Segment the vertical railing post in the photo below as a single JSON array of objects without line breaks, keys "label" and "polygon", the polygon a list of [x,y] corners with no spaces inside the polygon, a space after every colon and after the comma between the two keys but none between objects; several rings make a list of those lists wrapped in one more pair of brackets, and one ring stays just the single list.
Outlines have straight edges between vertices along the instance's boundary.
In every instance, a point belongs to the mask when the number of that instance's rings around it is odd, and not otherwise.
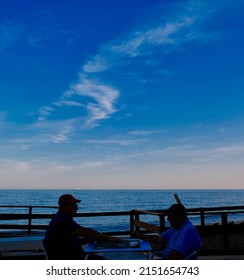
[{"label": "vertical railing post", "polygon": [[201,227],[204,227],[205,225],[205,221],[204,210],[202,209],[200,209],[200,213]]},{"label": "vertical railing post", "polygon": [[[140,217],[139,213],[137,211],[135,214],[135,220],[139,221]],[[140,227],[138,226],[136,226],[135,229],[136,231],[140,231]]]},{"label": "vertical railing post", "polygon": [[130,213],[130,234],[133,230],[134,232],[134,210],[131,210]]},{"label": "vertical railing post", "polygon": [[29,206],[28,221],[28,235],[31,235],[32,221],[32,208],[34,207],[30,206]]},{"label": "vertical railing post", "polygon": [[229,236],[228,229],[228,221],[227,214],[228,213],[224,212],[222,213],[221,214],[221,220],[223,231],[223,238],[224,248],[228,251],[230,248]]},{"label": "vertical railing post", "polygon": [[165,229],[165,216],[164,215],[160,215],[159,217],[160,225],[160,233],[162,233]]}]

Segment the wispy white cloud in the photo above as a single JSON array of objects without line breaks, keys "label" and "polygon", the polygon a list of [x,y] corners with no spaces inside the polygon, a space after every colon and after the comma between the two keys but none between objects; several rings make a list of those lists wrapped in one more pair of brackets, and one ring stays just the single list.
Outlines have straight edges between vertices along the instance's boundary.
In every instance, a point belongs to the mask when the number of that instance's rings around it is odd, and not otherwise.
[{"label": "wispy white cloud", "polygon": [[[100,73],[131,62],[133,64],[133,58],[147,55],[148,59],[154,55],[155,50],[160,50],[160,52],[166,54],[172,51],[188,42],[191,42],[200,38],[200,33],[197,28],[198,24],[196,23],[201,17],[201,1],[187,1],[180,4],[182,7],[177,7],[176,12],[166,16],[154,20],[136,28],[128,34],[100,46],[99,51],[88,59],[83,65],[82,69],[79,74],[79,80],[68,88],[68,90],[57,100],[50,105],[42,107],[40,110],[39,121],[44,121],[56,112],[62,107],[80,107],[77,117],[84,122],[78,127],[95,127],[99,125],[101,120],[107,119],[117,112],[116,105],[120,95],[119,89],[97,78]],[[144,60],[146,65],[148,60]]]},{"label": "wispy white cloud", "polygon": [[54,133],[50,134],[48,134],[46,135],[50,137],[50,138],[53,143],[57,143],[65,141],[68,139],[73,131],[73,126],[71,125],[67,126],[66,126],[61,129],[63,130],[58,131],[55,135]]},{"label": "wispy white cloud", "polygon": [[21,160],[15,160],[5,159],[0,161],[0,166],[2,170],[8,170],[9,173],[10,169],[12,172],[28,173],[31,169],[32,168],[30,162]]},{"label": "wispy white cloud", "polygon": [[150,142],[153,142],[153,138],[150,136],[157,134],[163,133],[167,130],[159,129],[155,130],[151,129],[153,130],[138,130],[130,131],[122,135],[118,135],[105,139],[90,139],[85,141],[86,143],[93,144],[110,145],[115,144],[113,145],[130,146],[134,145],[138,146],[140,144],[146,144],[150,139]]},{"label": "wispy white cloud", "polygon": [[86,62],[86,63],[83,67],[84,72],[89,73],[102,72],[108,69],[109,67],[109,62],[105,56],[101,55],[97,54],[99,55],[96,55],[92,58]]},{"label": "wispy white cloud", "polygon": [[119,96],[119,91],[111,86],[102,83],[96,80],[90,79],[83,75],[81,75],[79,80],[77,84],[72,85],[68,91],[64,94],[64,98],[86,97],[90,98],[86,105],[85,105],[89,115],[86,121],[86,126],[97,126],[97,121],[105,119],[110,117],[110,115],[116,112],[115,104]]},{"label": "wispy white cloud", "polygon": [[185,4],[181,5],[181,9],[178,8],[174,15],[170,17],[165,16],[155,21],[149,22],[148,21],[147,26],[139,27],[126,36],[110,42],[100,47],[100,51],[86,62],[83,67],[83,72],[92,73],[102,72],[108,69],[128,62],[128,59],[140,56],[151,55],[155,52],[155,48],[162,47],[160,52],[165,53],[172,51],[186,43],[200,38],[200,34],[195,29],[194,25],[198,18],[198,16],[201,10],[196,1],[187,1]]},{"label": "wispy white cloud", "polygon": [[[163,26],[159,26],[143,31],[135,31],[133,34],[129,35],[129,39],[116,44],[114,43],[101,47],[102,51],[91,58],[84,64],[83,69],[84,72],[81,72],[79,81],[73,85],[61,96],[59,100],[55,102],[50,106],[46,106],[40,109],[40,114],[39,119],[40,121],[44,120],[54,112],[56,108],[54,107],[67,106],[79,106],[85,108],[88,113],[88,116],[85,123],[86,126],[94,127],[98,125],[98,121],[108,118],[117,111],[114,105],[118,99],[119,95],[119,90],[111,86],[89,77],[90,76],[83,73],[91,73],[102,72],[115,65],[113,58],[119,54],[127,57],[136,56],[144,52],[146,50],[141,50],[142,46],[153,46],[174,44],[176,39],[172,39],[171,36],[180,30],[192,23],[192,19],[188,18],[183,18],[185,19],[175,23],[167,23]],[[75,101],[76,97],[87,97],[91,99],[86,104]],[[120,64],[122,60],[120,57],[121,61],[116,63]]]},{"label": "wispy white cloud", "polygon": [[[195,187],[204,187],[204,184],[199,184],[199,178],[206,179],[203,183],[209,182],[205,185],[214,187],[214,180],[224,183],[218,186],[227,186],[237,176],[239,176],[238,187],[243,180],[243,174],[240,169],[243,164],[244,145],[240,143],[227,146],[217,147],[200,147],[188,145],[171,146],[163,148],[153,149],[144,149],[137,152],[132,152],[124,150],[116,154],[99,155],[93,160],[84,158],[79,162],[65,161],[58,157],[47,160],[45,157],[37,159],[25,160],[12,160],[0,158],[0,175],[4,182],[2,186],[6,187],[6,184],[12,187],[31,187],[35,186],[44,187],[67,187],[67,183],[71,186],[88,186],[87,183],[96,182],[95,186],[114,187],[113,181],[121,180],[121,175],[128,188],[133,178],[141,177],[141,181],[139,180],[140,187],[147,187],[152,186],[159,187],[160,182],[176,182],[181,188],[193,186],[196,183]],[[233,161],[238,162],[237,166],[233,165]],[[101,175],[104,180],[101,185]],[[182,184],[182,179],[187,185]],[[164,184],[161,186],[170,187]],[[181,180],[177,180],[180,176]],[[119,187],[126,187],[121,185]]]},{"label": "wispy white cloud", "polygon": [[48,168],[51,172],[58,173],[67,174],[71,174],[79,172],[83,170],[89,170],[91,171],[98,168],[102,168],[107,166],[110,164],[109,161],[105,160],[103,161],[86,161],[80,164],[62,164],[58,162],[52,162],[48,167]]},{"label": "wispy white cloud", "polygon": [[72,118],[74,119],[60,120],[53,121],[43,120],[27,128],[33,132],[36,131],[34,130],[38,131],[38,142],[52,142],[56,143],[61,142],[68,140],[74,131],[76,126],[79,121],[79,119],[78,118]]},{"label": "wispy white cloud", "polygon": [[153,47],[163,45],[176,45],[180,42],[188,40],[186,34],[178,36],[175,35],[185,28],[189,27],[193,22],[193,18],[185,18],[180,20],[179,22],[167,23],[162,26],[160,26],[144,31],[138,31],[131,35],[130,34],[130,39],[117,45],[111,46],[111,51],[118,53],[126,54],[132,57],[138,56],[148,52],[148,48],[146,49],[142,47]]},{"label": "wispy white cloud", "polygon": [[45,106],[39,109],[39,114],[40,114],[38,118],[39,121],[42,121],[46,119],[53,111],[54,110],[53,107],[49,106]]},{"label": "wispy white cloud", "polygon": [[221,127],[219,130],[220,132],[224,133],[228,132],[227,131],[225,127]]},{"label": "wispy white cloud", "polygon": [[174,162],[180,163],[205,162],[216,162],[231,159],[238,156],[243,156],[244,152],[244,146],[243,144],[218,147],[204,147],[188,144],[190,145],[185,145],[173,146],[160,149],[156,149],[145,151],[148,156],[153,156],[153,158],[160,158],[167,163]]},{"label": "wispy white cloud", "polygon": [[129,146],[138,144],[140,142],[144,141],[144,139],[125,139],[119,138],[121,139],[112,138],[110,139],[106,139],[102,140],[94,139],[87,140],[84,142],[91,144],[109,145],[113,145],[112,144],[116,145]]},{"label": "wispy white cloud", "polygon": [[140,136],[147,135],[151,135],[160,133],[165,131],[166,130],[162,130],[156,129],[158,130],[138,130],[130,131],[129,134],[134,135]]},{"label": "wispy white cloud", "polygon": [[[59,100],[54,102],[50,105],[42,107],[39,111],[40,114],[38,118],[39,121],[45,121],[51,114],[55,114],[59,107],[81,107],[80,113],[77,117],[81,122],[81,116],[85,121],[84,126],[89,127],[94,127],[98,125],[98,121],[109,118],[112,114],[116,112],[115,104],[119,96],[119,91],[111,86],[102,83],[96,80],[90,79],[83,75],[81,75],[79,81],[71,86],[60,98]],[[75,100],[80,98],[82,102]],[[86,111],[89,115],[84,116]]]},{"label": "wispy white cloud", "polygon": [[53,105],[60,106],[58,107],[67,106],[73,107],[72,106],[80,107],[84,107],[84,105],[80,103],[75,101],[65,100],[60,100],[58,101],[53,103]]}]

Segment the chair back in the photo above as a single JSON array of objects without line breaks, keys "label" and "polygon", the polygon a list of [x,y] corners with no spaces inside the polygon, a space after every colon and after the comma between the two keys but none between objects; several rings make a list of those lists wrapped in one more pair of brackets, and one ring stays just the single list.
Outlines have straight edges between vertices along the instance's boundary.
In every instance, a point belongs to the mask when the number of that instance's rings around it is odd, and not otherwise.
[{"label": "chair back", "polygon": [[[201,246],[199,249],[194,251],[183,258],[181,259],[184,260],[197,260],[201,249]],[[163,251],[157,251],[153,253],[147,253],[147,259],[155,259],[155,258],[158,254],[162,254]]]}]

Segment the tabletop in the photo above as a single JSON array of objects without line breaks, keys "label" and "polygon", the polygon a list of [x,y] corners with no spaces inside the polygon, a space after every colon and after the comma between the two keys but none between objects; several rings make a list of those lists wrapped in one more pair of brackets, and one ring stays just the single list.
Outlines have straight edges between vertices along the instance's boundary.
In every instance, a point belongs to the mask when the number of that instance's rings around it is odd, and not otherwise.
[{"label": "tabletop", "polygon": [[150,243],[151,242],[141,240],[139,239],[134,239],[128,238],[130,239],[124,239],[121,241],[99,241],[90,243],[84,250],[87,253],[112,252],[134,252],[149,251],[152,249]]}]

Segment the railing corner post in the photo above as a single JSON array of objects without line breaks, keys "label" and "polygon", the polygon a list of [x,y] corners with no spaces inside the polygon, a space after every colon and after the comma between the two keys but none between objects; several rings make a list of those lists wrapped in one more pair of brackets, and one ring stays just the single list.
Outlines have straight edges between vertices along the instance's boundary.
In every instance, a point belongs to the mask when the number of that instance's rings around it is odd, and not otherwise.
[{"label": "railing corner post", "polygon": [[29,206],[28,221],[28,235],[31,235],[32,221],[32,208],[34,207],[30,206]]}]

